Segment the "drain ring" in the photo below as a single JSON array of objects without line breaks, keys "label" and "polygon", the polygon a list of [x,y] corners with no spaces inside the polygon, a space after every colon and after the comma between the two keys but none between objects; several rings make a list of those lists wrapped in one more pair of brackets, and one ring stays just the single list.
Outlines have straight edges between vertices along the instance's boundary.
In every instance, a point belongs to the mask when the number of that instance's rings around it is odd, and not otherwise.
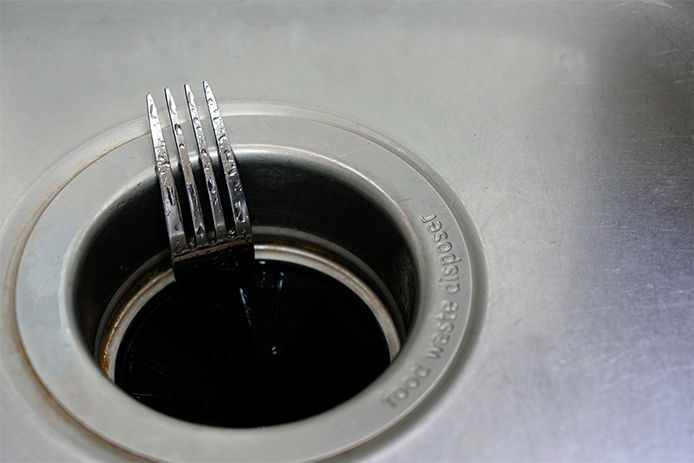
[{"label": "drain ring", "polygon": [[[28,357],[38,376],[57,401],[86,427],[119,446],[149,458],[177,460],[234,458],[242,460],[301,460],[323,458],[337,454],[376,437],[412,412],[440,383],[464,343],[474,305],[480,304],[481,273],[470,225],[446,188],[426,180],[432,176],[390,141],[356,125],[317,113],[276,106],[248,105],[224,105],[223,115],[233,119],[228,124],[236,128],[240,159],[251,153],[258,157],[285,154],[307,159],[330,170],[339,169],[343,178],[360,185],[374,201],[380,201],[404,235],[413,257],[417,280],[416,312],[408,339],[399,356],[381,377],[353,400],[325,413],[297,423],[252,430],[225,430],[184,423],[145,410],[120,393],[99,371],[77,333],[78,323],[70,309],[71,271],[80,250],[80,243],[89,237],[85,221],[98,221],[104,204],[85,209],[85,192],[107,191],[106,200],[122,189],[134,188],[151,176],[145,132],[123,143],[76,175],[51,202],[36,223],[22,255],[16,277],[15,306],[19,332]],[[103,138],[81,149],[76,158],[98,157],[94,147],[104,143]],[[457,269],[455,281],[444,278],[451,265]],[[144,436],[141,430],[157,428],[157,434]],[[97,173],[112,172],[108,180]],[[88,199],[98,201],[98,193]]]},{"label": "drain ring", "polygon": [[[391,362],[395,358],[401,347],[397,328],[387,308],[375,292],[356,275],[332,260],[306,250],[283,245],[255,244],[255,257],[259,260],[272,260],[297,264],[320,272],[340,282],[357,295],[372,312],[384,336]],[[114,316],[107,326],[105,334],[97,336],[101,341],[98,351],[98,356],[100,367],[112,381],[115,376],[115,360],[122,340],[134,319],[152,298],[167,286],[174,282],[173,269],[166,269],[149,278],[145,285],[139,288],[134,295],[119,303],[119,307],[114,310]]]}]

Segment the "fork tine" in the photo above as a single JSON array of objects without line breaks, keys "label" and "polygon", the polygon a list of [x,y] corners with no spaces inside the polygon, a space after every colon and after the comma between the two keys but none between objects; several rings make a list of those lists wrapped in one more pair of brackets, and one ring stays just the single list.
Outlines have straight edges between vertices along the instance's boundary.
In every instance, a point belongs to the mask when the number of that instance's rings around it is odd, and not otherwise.
[{"label": "fork tine", "polygon": [[231,146],[216,99],[208,82],[203,80],[203,85],[207,102],[208,109],[212,122],[219,154],[229,195],[233,209],[234,222],[236,235],[250,238],[250,223],[248,209],[237,166],[236,159]]},{"label": "fork tine", "polygon": [[225,224],[223,211],[215,178],[202,126],[194,99],[194,96],[189,85],[185,83],[184,88],[196,140],[205,178],[205,182],[210,200],[216,236],[217,241],[223,240],[229,235]]},{"label": "fork tine", "polygon": [[187,249],[187,244],[185,238],[185,234],[181,217],[181,212],[170,162],[158,114],[151,93],[148,93],[146,97],[148,110],[148,116],[155,158],[155,165],[160,187],[165,214],[166,225],[171,249],[173,256],[178,255]]},{"label": "fork tine", "polygon": [[164,89],[171,124],[183,173],[185,185],[190,207],[196,244],[200,245],[204,245],[208,243],[208,239],[204,223],[201,206],[189,156],[185,143],[182,129],[173,96],[169,88]]}]

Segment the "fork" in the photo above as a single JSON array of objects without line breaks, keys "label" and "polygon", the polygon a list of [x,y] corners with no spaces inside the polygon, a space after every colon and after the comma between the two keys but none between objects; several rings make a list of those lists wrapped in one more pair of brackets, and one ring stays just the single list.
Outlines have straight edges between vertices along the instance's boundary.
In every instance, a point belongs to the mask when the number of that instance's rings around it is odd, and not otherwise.
[{"label": "fork", "polygon": [[[245,264],[253,261],[254,255],[249,214],[236,160],[216,99],[208,82],[203,80],[203,87],[208,110],[215,137],[216,147],[208,146],[192,90],[188,84],[184,85],[186,100],[197,148],[197,160],[201,166],[211,214],[212,231],[208,232],[194,173],[189,149],[186,145],[182,126],[170,88],[164,89],[167,106],[190,212],[192,236],[187,237],[174,175],[156,106],[150,92],[146,95],[148,116],[155,159],[155,168],[160,187],[171,254],[171,259],[175,277],[178,282],[190,282],[199,276],[208,276],[220,271],[233,271]],[[218,187],[210,150],[216,150],[221,166],[232,210],[233,226],[228,228],[222,204],[222,193]]]}]

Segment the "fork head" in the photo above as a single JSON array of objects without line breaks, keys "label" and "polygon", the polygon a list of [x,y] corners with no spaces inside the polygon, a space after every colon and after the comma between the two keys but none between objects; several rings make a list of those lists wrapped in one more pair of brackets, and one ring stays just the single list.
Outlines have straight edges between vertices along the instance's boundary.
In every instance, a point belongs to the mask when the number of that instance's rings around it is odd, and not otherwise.
[{"label": "fork head", "polygon": [[[195,140],[195,147],[191,149],[184,139],[184,131],[172,93],[167,87],[164,91],[171,125],[190,214],[188,227],[185,226],[176,185],[176,176],[173,170],[157,109],[151,94],[147,94],[147,110],[155,158],[155,168],[160,187],[174,272],[177,281],[187,281],[201,274],[207,275],[221,271],[233,271],[254,259],[250,220],[236,160],[216,99],[209,84],[204,80],[203,88],[215,139],[214,147],[207,144],[203,124],[195,103],[194,95],[189,85],[184,86],[186,101]],[[223,205],[223,193],[218,187],[213,157],[216,152],[228,196],[232,227],[228,227]],[[210,217],[206,220],[195,175],[195,170],[201,170],[209,208]],[[195,152],[195,163],[191,160],[191,154]],[[212,230],[208,232],[208,224],[212,225]],[[186,233],[186,227],[193,232]]]}]

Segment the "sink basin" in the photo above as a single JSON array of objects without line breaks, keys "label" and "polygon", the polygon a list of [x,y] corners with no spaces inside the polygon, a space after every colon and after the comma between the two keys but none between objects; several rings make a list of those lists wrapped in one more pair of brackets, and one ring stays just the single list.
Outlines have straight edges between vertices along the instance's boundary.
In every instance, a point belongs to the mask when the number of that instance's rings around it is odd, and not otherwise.
[{"label": "sink basin", "polygon": [[[127,171],[110,160],[120,147],[145,133],[144,95],[151,90],[206,79],[213,82],[218,99],[251,113],[272,104],[336,115],[350,134],[371,128],[375,146],[393,140],[440,185],[441,200],[466,211],[466,223],[480,257],[479,287],[482,300],[464,334],[467,342],[425,401],[375,437],[349,450],[332,448],[330,456],[361,461],[688,461],[694,458],[694,365],[693,182],[693,3],[664,1],[622,2],[467,2],[221,3],[207,4],[103,2],[98,4],[0,3],[0,168],[3,290],[0,294],[1,459],[9,461],[117,461],[147,457],[132,448],[114,444],[66,410],[35,373],[36,364],[24,349],[36,341],[20,337],[15,301],[18,267],[33,268],[26,240],[66,183],[88,167],[79,153],[99,139],[97,157],[111,161],[114,177]],[[48,229],[58,237],[71,229],[57,217]],[[266,446],[281,445],[277,434],[265,432]],[[301,130],[290,133],[301,144]]]}]

